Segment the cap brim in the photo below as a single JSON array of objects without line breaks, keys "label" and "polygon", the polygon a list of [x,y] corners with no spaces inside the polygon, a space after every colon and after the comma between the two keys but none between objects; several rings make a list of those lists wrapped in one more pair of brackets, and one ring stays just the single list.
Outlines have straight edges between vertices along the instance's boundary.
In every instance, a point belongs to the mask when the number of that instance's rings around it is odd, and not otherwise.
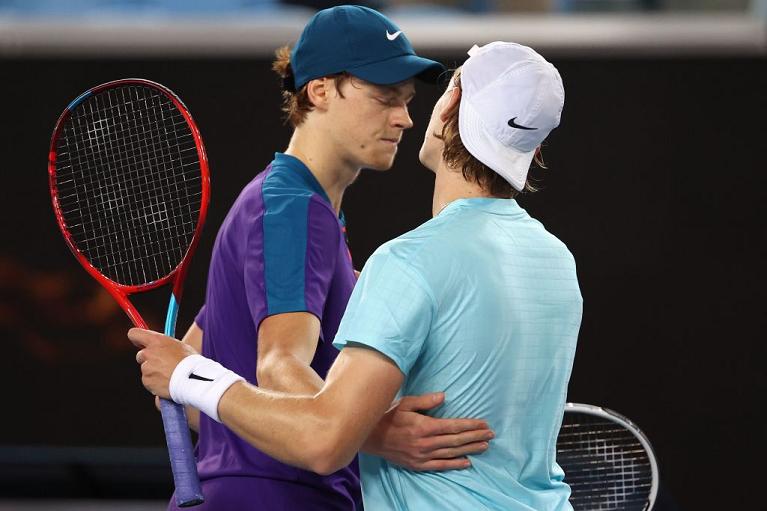
[{"label": "cap brim", "polygon": [[523,191],[530,167],[536,151],[522,152],[504,145],[494,137],[490,135],[476,111],[462,97],[459,113],[459,134],[465,148],[477,159],[500,175],[518,191]]},{"label": "cap brim", "polygon": [[353,68],[346,69],[349,73],[362,79],[378,85],[392,85],[415,77],[431,83],[436,83],[439,76],[445,71],[445,67],[438,62],[414,55],[407,54]]}]

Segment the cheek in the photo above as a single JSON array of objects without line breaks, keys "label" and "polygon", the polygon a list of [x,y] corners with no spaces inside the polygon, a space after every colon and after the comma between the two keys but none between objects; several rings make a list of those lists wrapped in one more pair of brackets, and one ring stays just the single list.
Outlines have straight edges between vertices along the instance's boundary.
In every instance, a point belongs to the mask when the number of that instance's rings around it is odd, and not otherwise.
[{"label": "cheek", "polygon": [[436,152],[436,141],[433,136],[428,135],[425,137],[419,152],[419,160],[426,165]]},{"label": "cheek", "polygon": [[424,135],[424,145],[428,144],[432,144],[436,142],[435,135],[440,133],[442,128],[442,124],[440,120],[436,108],[429,121],[426,131]]},{"label": "cheek", "polygon": [[346,114],[348,118],[346,125],[349,129],[350,140],[355,140],[368,145],[377,137],[381,130],[382,123],[379,114],[365,105],[354,105],[350,104]]},{"label": "cheek", "polygon": [[363,116],[351,135],[351,140],[355,140],[359,149],[364,151],[371,150],[375,151],[382,150],[386,150],[381,140],[387,133],[387,125],[385,121],[372,115]]},{"label": "cheek", "polygon": [[334,113],[330,127],[333,133],[333,138],[342,146],[352,151],[358,150],[360,146],[365,144],[365,125],[364,118],[355,111],[356,105],[350,103],[346,104],[341,103]]},{"label": "cheek", "polygon": [[424,134],[422,146],[419,153],[419,158],[422,163],[426,164],[434,157],[440,157],[439,155],[440,141],[433,135],[441,133],[442,124],[437,113],[438,109],[436,107],[429,121],[429,123]]},{"label": "cheek", "polygon": [[441,125],[440,114],[442,111],[442,107],[445,100],[444,96],[439,99],[435,105],[430,117],[428,126],[427,133],[430,137],[436,130],[441,130]]},{"label": "cheek", "polygon": [[432,138],[435,132],[437,123],[438,122],[435,114],[433,114],[429,121],[425,134],[425,140]]}]

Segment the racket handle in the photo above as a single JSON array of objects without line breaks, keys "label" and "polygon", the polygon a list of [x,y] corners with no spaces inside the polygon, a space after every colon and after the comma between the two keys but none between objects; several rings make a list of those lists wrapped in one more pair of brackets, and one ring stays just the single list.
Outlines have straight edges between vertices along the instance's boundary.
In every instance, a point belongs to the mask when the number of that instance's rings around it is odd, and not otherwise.
[{"label": "racket handle", "polygon": [[[184,407],[170,400],[160,399],[161,412],[174,481],[176,502],[179,507],[189,507],[201,504],[204,500],[197,470],[189,428]],[[175,336],[175,329],[179,306],[175,290],[171,295],[165,323],[165,334],[171,337]]]},{"label": "racket handle", "polygon": [[179,507],[189,507],[197,505],[204,501],[196,465],[186,414],[183,406],[169,400],[161,399],[160,404],[166,439],[174,481],[176,502]]}]

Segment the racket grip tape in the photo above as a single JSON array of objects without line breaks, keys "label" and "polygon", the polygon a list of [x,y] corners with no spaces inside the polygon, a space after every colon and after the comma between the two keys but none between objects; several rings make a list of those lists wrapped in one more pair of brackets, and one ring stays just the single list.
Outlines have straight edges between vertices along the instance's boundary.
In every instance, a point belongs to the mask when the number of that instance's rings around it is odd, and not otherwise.
[{"label": "racket grip tape", "polygon": [[[176,503],[179,507],[190,507],[203,503],[204,499],[199,478],[187,419],[184,407],[170,400],[160,399],[160,407],[171,466],[174,480]],[[179,307],[179,301],[175,291],[171,294],[167,312],[164,333],[169,336],[175,336],[175,330]]]},{"label": "racket grip tape", "polygon": [[204,501],[196,465],[186,414],[183,406],[169,400],[161,399],[160,404],[166,439],[174,481],[176,502],[179,507],[189,507],[197,505]]}]

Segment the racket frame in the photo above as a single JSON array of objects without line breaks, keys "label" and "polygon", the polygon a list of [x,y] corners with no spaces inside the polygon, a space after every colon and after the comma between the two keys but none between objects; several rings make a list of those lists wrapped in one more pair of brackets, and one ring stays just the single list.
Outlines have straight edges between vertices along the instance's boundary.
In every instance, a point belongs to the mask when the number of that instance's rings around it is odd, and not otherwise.
[{"label": "racket frame", "polygon": [[[593,405],[581,403],[568,403],[565,404],[564,413],[580,413],[597,417],[608,420],[615,423],[624,428],[634,435],[647,453],[650,464],[652,474],[650,491],[648,497],[648,503],[644,510],[651,511],[654,506],[657,496],[659,485],[659,469],[656,457],[650,441],[637,425],[627,417],[610,409]],[[565,482],[567,482],[567,478],[565,473]]]},{"label": "racket frame", "polygon": [[[187,270],[198,244],[206,217],[210,195],[210,181],[208,160],[199,130],[186,106],[171,90],[153,81],[137,78],[128,78],[108,82],[89,89],[71,102],[57,120],[51,139],[48,162],[49,186],[56,220],[69,249],[84,269],[111,294],[136,327],[147,329],[148,325],[128,298],[132,294],[156,289],[173,281],[173,286],[166,318],[164,332],[174,337],[176,320]],[[56,179],[56,144],[67,120],[77,106],[95,94],[111,89],[131,85],[147,87],[159,92],[169,99],[183,116],[191,132],[197,152],[201,175],[201,204],[196,226],[187,250],[176,267],[163,277],[140,285],[126,285],[116,282],[102,274],[75,245],[72,235],[66,225],[59,200]],[[190,507],[204,502],[197,473],[184,407],[171,401],[161,399],[161,410],[177,491],[176,500],[179,507]],[[185,472],[183,479],[178,479],[177,469]],[[171,435],[178,440],[171,443]]]},{"label": "racket frame", "polygon": [[[188,264],[198,244],[207,213],[210,191],[210,182],[208,160],[199,130],[186,106],[174,93],[162,85],[145,79],[135,78],[128,78],[108,82],[95,87],[83,93],[70,103],[58,119],[51,138],[48,163],[49,183],[54,211],[58,225],[70,250],[85,270],[103,286],[114,298],[136,326],[147,329],[146,323],[128,297],[133,294],[158,288],[173,280],[173,293],[176,303],[180,303]],[[177,266],[165,276],[157,280],[140,285],[125,285],[114,281],[104,275],[88,261],[76,246],[71,234],[66,226],[58,197],[58,189],[56,183],[56,144],[67,119],[71,116],[72,111],[89,97],[109,89],[129,85],[145,86],[158,91],[170,99],[183,116],[190,128],[197,151],[201,170],[201,205],[197,224],[188,249]]]}]

